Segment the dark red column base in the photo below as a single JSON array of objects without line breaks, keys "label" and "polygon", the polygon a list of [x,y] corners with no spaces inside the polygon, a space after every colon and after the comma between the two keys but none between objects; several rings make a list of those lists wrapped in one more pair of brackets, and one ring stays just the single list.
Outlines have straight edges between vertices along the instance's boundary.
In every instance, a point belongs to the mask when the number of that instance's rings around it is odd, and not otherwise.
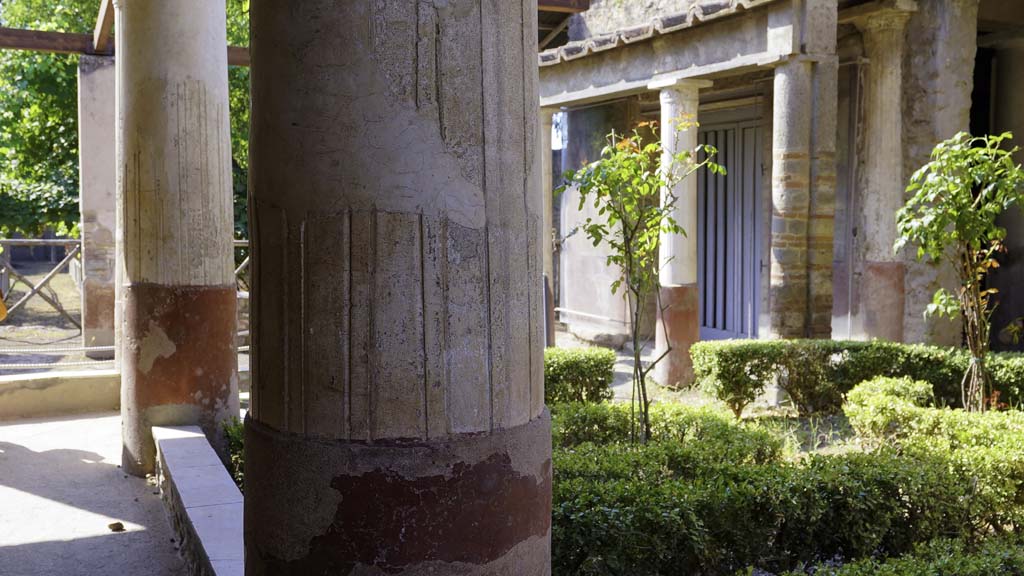
[{"label": "dark red column base", "polygon": [[200,425],[217,451],[224,454],[220,424],[224,419],[238,416],[237,361],[235,344],[236,316],[236,289],[232,286],[171,286],[152,284],[133,284],[124,289],[125,320],[123,340],[122,376],[123,468],[131,474],[142,475],[153,472],[155,452],[150,427],[157,425]]},{"label": "dark red column base", "polygon": [[245,523],[246,575],[294,576],[316,574],[403,575],[430,574],[542,576],[550,574],[551,468],[550,416],[546,414],[525,425],[488,434],[468,434],[435,441],[393,441],[368,443],[320,439],[277,430],[246,418]]},{"label": "dark red column base", "polygon": [[683,388],[692,384],[694,380],[693,366],[689,350],[691,345],[699,340],[699,293],[696,285],[660,287],[661,306],[666,308],[658,320],[656,339],[656,351],[666,350],[666,343],[671,345],[672,350],[656,368],[656,376],[659,383],[670,388]]}]

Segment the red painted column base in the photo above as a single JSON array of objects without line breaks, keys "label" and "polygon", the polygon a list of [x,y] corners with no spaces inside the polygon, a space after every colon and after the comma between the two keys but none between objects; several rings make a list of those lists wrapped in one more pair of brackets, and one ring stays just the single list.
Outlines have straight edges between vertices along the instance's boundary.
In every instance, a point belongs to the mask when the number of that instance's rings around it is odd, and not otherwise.
[{"label": "red painted column base", "polygon": [[690,386],[694,380],[693,366],[690,354],[690,346],[699,340],[699,296],[697,285],[667,286],[660,288],[661,305],[665,311],[658,317],[655,354],[659,355],[670,345],[672,351],[656,366],[656,378],[659,383],[670,388],[684,388]]}]

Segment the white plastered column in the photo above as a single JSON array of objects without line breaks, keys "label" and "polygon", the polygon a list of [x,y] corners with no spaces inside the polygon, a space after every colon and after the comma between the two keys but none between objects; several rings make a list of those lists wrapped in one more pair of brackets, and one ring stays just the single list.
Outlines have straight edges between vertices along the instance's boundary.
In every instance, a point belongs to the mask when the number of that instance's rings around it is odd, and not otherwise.
[{"label": "white plastered column", "polygon": [[[672,387],[689,385],[693,379],[693,370],[689,347],[699,339],[699,295],[697,281],[697,183],[696,174],[677,182],[671,191],[676,198],[672,216],[686,234],[663,234],[660,241],[659,268],[661,308],[657,321],[656,340],[656,356],[669,352],[657,368],[656,378],[661,384]],[[660,90],[661,118],[660,128],[663,167],[667,167],[675,156],[683,152],[693,152],[698,144],[697,118],[699,102],[699,89],[711,86],[711,81],[688,79],[653,83],[648,88]],[[663,203],[669,190],[663,190]],[[687,170],[681,166],[677,170]]]}]

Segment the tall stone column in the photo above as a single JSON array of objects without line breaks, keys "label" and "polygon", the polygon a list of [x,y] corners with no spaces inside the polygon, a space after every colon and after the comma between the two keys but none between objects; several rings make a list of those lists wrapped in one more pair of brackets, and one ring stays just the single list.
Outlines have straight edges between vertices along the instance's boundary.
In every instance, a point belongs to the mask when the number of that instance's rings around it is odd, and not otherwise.
[{"label": "tall stone column", "polygon": [[[680,181],[672,191],[677,199],[672,216],[684,230],[685,234],[662,234],[660,241],[659,270],[661,310],[657,319],[655,355],[670,351],[656,368],[658,381],[666,386],[677,387],[690,384],[693,379],[693,370],[689,347],[699,340],[699,306],[700,298],[697,281],[698,262],[697,241],[697,179],[694,175]],[[697,118],[699,101],[699,89],[711,85],[710,80],[679,80],[667,85],[651,86],[660,89],[662,162],[665,168],[677,154],[695,150],[698,144]],[[693,123],[689,127],[680,123]]]},{"label": "tall stone column", "polygon": [[905,10],[886,10],[866,17],[858,22],[868,62],[865,83],[865,189],[860,199],[863,217],[863,231],[860,235],[863,259],[860,286],[860,313],[864,337],[903,341],[904,289],[905,267],[893,247],[897,238],[896,213],[904,205],[903,130],[902,85],[903,81],[904,38],[910,12]]},{"label": "tall stone column", "polygon": [[[116,115],[115,92],[115,63],[112,57],[82,55],[79,60],[78,81],[78,110],[81,232],[82,238],[82,323],[83,345],[87,347],[108,347],[114,345],[115,329],[116,181],[115,135]],[[87,352],[90,358],[114,358],[114,352]]]},{"label": "tall stone column", "polygon": [[253,355],[252,407],[246,422],[246,571],[247,575],[371,574],[545,575],[550,573],[551,454],[549,417],[544,409],[540,282],[542,214],[537,131],[536,1],[448,0],[444,2],[308,1],[264,0],[251,4],[252,95]]},{"label": "tall stone column", "polygon": [[810,214],[810,206],[812,99],[812,62],[796,57],[775,68],[773,95],[772,201],[770,275],[770,335],[781,338],[799,338],[808,336],[809,287],[808,280],[808,221]]},{"label": "tall stone column", "polygon": [[808,230],[808,274],[809,322],[807,336],[811,338],[828,339],[832,338],[834,245],[836,197],[836,168],[838,81],[838,58],[830,54],[820,56],[813,66],[813,75],[812,141],[810,155],[810,196]]},{"label": "tall stone column", "polygon": [[225,5],[223,0],[116,0],[118,99],[118,172],[121,225],[125,252],[123,276],[122,410],[125,471],[140,475],[153,471],[154,449],[150,428],[155,425],[200,424],[216,448],[223,449],[220,422],[238,415],[237,364],[234,342],[236,297],[232,269],[232,238],[233,222],[227,80]]}]

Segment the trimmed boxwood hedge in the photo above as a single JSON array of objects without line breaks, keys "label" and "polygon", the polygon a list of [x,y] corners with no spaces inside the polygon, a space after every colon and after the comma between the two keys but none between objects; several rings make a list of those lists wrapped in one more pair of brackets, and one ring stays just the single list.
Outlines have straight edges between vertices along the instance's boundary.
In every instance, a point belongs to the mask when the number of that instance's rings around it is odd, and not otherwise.
[{"label": "trimmed boxwood hedge", "polygon": [[705,454],[715,446],[699,445],[692,450],[670,443],[658,443],[641,448],[587,446],[554,452],[553,575],[676,574],[727,575],[750,566],[777,572],[832,558],[855,559],[877,555],[897,555],[911,551],[916,544],[940,537],[978,538],[1006,522],[1005,508],[1014,504],[1001,499],[999,493],[979,488],[981,482],[952,468],[939,454],[903,454],[893,451],[810,457],[804,462],[737,463],[715,462]]},{"label": "trimmed boxwood hedge", "polygon": [[[961,381],[969,362],[968,352],[959,349],[878,341],[790,340],[727,340],[699,342],[693,345],[691,351],[697,384],[727,404],[737,416],[764,391],[766,384],[775,381],[787,392],[802,415],[835,412],[841,407],[844,395],[859,383],[879,376],[904,377],[926,381],[933,385],[936,401],[941,405],[960,406]],[[1000,401],[1016,406],[1024,399],[1024,353],[1000,353],[990,355],[987,364],[991,372],[994,389],[999,392]]]},{"label": "trimmed boxwood hedge", "polygon": [[611,399],[613,395],[611,388],[614,376],[614,366],[616,362],[616,353],[608,348],[592,347],[590,348],[546,348],[544,358],[545,399],[548,404],[568,402],[598,402]]},{"label": "trimmed boxwood hedge", "polygon": [[821,564],[808,571],[791,572],[788,576],[800,576],[810,573],[816,576],[992,576],[996,575],[1013,576],[1024,576],[1024,538],[1020,535],[1010,534],[991,538],[978,545],[954,539],[940,539],[918,546],[913,553],[896,558],[880,559],[867,559],[841,566]]}]

